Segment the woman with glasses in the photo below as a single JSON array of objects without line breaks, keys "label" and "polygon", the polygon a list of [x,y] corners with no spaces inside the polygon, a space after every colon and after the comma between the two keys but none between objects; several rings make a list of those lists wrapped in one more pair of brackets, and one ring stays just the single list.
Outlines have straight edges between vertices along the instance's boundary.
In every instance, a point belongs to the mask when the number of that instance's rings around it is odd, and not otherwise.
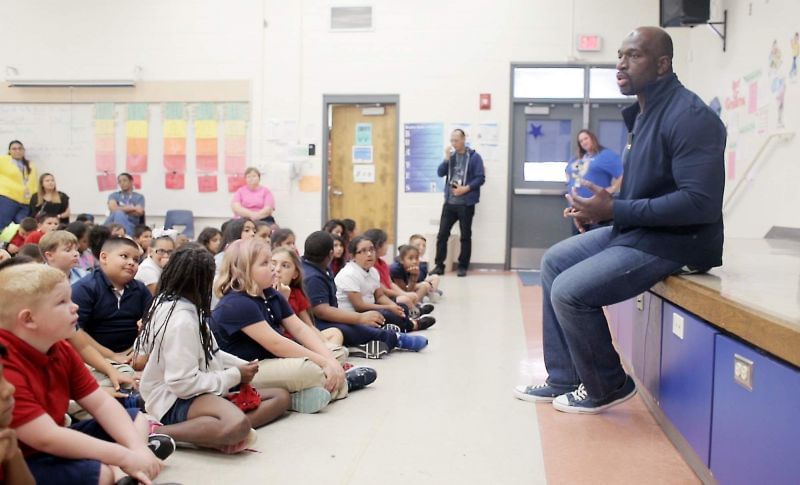
[{"label": "woman with glasses", "polygon": [[139,266],[135,279],[145,284],[151,293],[155,296],[156,289],[163,269],[166,265],[172,253],[175,249],[175,243],[170,236],[162,236],[153,241],[151,253]]}]

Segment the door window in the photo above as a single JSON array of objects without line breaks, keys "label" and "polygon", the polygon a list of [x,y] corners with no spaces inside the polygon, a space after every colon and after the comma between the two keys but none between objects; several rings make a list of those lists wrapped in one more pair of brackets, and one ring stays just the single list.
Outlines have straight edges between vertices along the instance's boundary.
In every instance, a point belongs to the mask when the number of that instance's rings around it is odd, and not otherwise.
[{"label": "door window", "polygon": [[526,154],[523,174],[525,182],[564,182],[566,164],[570,157],[570,150],[572,139],[572,121],[568,119],[529,119],[527,122],[525,152]]}]

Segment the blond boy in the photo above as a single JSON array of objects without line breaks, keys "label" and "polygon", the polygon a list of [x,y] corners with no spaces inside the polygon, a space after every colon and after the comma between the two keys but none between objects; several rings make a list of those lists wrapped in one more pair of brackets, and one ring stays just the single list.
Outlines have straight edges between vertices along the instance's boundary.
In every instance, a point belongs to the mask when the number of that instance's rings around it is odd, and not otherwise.
[{"label": "blond boy", "polygon": [[[129,476],[148,485],[160,472],[162,462],[152,453],[159,451],[163,459],[175,449],[170,437],[151,435],[148,449],[149,420],[136,410],[125,410],[111,397],[101,390],[73,348],[64,340],[76,334],[77,306],[71,302],[71,287],[62,271],[44,265],[22,264],[3,269],[0,274],[0,343],[8,348],[8,356],[4,363],[5,376],[16,388],[11,428],[15,430],[28,466],[37,482],[52,484],[92,483],[109,484]],[[95,418],[66,426],[65,415],[70,399],[74,399]]]}]

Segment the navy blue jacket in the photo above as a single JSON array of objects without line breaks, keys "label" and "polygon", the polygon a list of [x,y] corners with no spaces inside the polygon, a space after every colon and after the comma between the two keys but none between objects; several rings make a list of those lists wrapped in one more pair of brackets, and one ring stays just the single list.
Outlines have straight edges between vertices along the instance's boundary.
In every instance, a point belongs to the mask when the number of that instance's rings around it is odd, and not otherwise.
[{"label": "navy blue jacket", "polygon": [[[465,205],[474,205],[478,203],[480,198],[480,188],[485,182],[485,172],[482,157],[474,150],[467,148],[468,158],[465,170],[465,176],[466,184],[471,188],[464,196]],[[436,170],[439,177],[449,177],[449,164],[455,164],[456,153],[454,152],[449,159],[443,161]],[[450,180],[446,180],[445,191],[444,196],[447,201],[447,192],[449,189]]]},{"label": "navy blue jacket", "polygon": [[620,193],[613,206],[614,225],[611,245],[627,246],[699,269],[708,269],[722,264],[723,231],[722,202],[724,186],[724,152],[726,141],[726,130],[719,118],[698,96],[684,87],[673,73],[645,88],[645,109],[641,113],[638,102],[623,109],[622,114],[629,131],[629,142],[623,154],[624,176]]},{"label": "navy blue jacket", "polygon": [[101,269],[97,269],[72,285],[72,301],[78,305],[78,325],[99,343],[114,352],[123,352],[133,345],[138,334],[137,322],[142,318],[152,302],[152,295],[143,283],[134,279],[125,286],[122,298],[118,301],[113,289],[113,285]]}]

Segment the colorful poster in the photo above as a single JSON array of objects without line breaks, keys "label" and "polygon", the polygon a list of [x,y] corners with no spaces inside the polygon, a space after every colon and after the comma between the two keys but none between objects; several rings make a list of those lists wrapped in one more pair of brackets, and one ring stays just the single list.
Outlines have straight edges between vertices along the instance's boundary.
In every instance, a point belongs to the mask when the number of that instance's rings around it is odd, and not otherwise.
[{"label": "colorful poster", "polygon": [[185,174],[181,172],[174,172],[167,172],[165,175],[165,185],[166,189],[175,190],[183,190],[185,183]]},{"label": "colorful poster", "polygon": [[132,174],[132,178],[133,178],[132,182],[135,189],[137,190],[141,190],[142,186],[142,182],[141,175],[139,174]]},{"label": "colorful poster", "polygon": [[226,103],[224,107],[225,120],[223,124],[225,152],[224,163],[224,169],[225,173],[230,175],[244,172],[247,164],[246,153],[247,120],[249,111],[247,103]]},{"label": "colorful poster", "polygon": [[217,192],[217,174],[201,174],[197,176],[198,188],[198,193],[208,193]]},{"label": "colorful poster", "polygon": [[236,174],[228,175],[227,179],[228,185],[228,192],[231,193],[235,192],[241,187],[245,185],[246,183],[245,177],[243,173],[239,173],[241,174]]},{"label": "colorful poster", "polygon": [[443,190],[444,179],[437,176],[437,168],[443,160],[445,144],[444,139],[444,125],[440,123],[415,123],[404,125],[405,192],[439,192]]},{"label": "colorful poster", "polygon": [[147,104],[143,103],[134,103],[128,105],[127,112],[127,119],[125,127],[126,133],[126,171],[133,174],[145,173],[147,171],[149,118],[149,109]]},{"label": "colorful poster", "polygon": [[198,172],[216,172],[218,168],[218,131],[217,112],[216,105],[212,103],[200,103],[195,106],[194,112],[195,116],[194,127],[196,150],[196,167]]},{"label": "colorful poster", "polygon": [[95,106],[95,149],[96,173],[115,172],[116,159],[115,146],[115,109],[113,103],[97,103]]},{"label": "colorful poster", "polygon": [[355,145],[360,146],[373,146],[372,139],[372,123],[357,123],[355,129]]},{"label": "colorful poster", "polygon": [[163,162],[165,170],[172,172],[185,173],[186,169],[186,143],[187,123],[185,117],[185,108],[184,103],[176,103],[165,103],[164,107],[163,136],[163,141],[164,145],[163,149],[164,157]]},{"label": "colorful poster", "polygon": [[98,190],[101,192],[108,191],[112,191],[117,187],[116,178],[116,174],[113,172],[107,172],[103,173],[98,173],[96,177],[97,178]]}]

